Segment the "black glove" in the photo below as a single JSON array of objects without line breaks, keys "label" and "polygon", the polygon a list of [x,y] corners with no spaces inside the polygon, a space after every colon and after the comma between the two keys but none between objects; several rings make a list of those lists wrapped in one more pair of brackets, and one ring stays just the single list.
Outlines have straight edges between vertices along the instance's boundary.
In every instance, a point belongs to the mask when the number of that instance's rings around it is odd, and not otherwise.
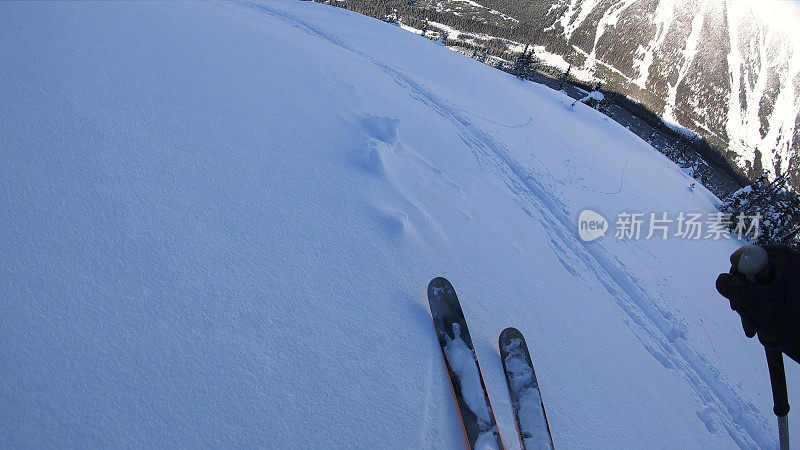
[{"label": "black glove", "polygon": [[730,259],[732,266],[729,273],[719,275],[716,282],[716,288],[725,297],[729,299],[731,308],[740,314],[743,328],[748,338],[757,334],[761,343],[766,347],[780,350],[797,362],[800,362],[800,253],[786,246],[763,246],[769,256],[769,265],[757,275],[754,282],[749,280],[737,269],[743,249],[738,250],[731,255]]}]

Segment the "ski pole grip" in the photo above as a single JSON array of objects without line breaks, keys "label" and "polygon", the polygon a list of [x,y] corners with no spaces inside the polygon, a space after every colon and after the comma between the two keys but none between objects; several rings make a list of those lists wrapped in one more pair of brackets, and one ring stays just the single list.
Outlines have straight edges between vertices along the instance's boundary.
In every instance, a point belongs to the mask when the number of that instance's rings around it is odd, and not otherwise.
[{"label": "ski pole grip", "polygon": [[773,411],[777,417],[784,417],[788,414],[790,407],[788,402],[787,387],[786,383],[783,356],[780,350],[765,347],[767,361],[770,377],[774,404]]},{"label": "ski pole grip", "polygon": [[742,252],[737,265],[736,269],[747,277],[748,280],[752,282],[756,282],[756,276],[767,268],[769,261],[769,257],[767,251],[762,247],[755,245],[747,245],[742,248]]}]

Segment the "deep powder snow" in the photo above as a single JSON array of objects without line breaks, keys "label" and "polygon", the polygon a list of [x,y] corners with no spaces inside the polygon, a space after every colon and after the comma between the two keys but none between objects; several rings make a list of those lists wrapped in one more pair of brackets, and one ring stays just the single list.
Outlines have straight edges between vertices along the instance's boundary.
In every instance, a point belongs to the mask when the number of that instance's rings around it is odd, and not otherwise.
[{"label": "deep powder snow", "polygon": [[[423,289],[433,277],[446,276],[457,287],[501,435],[510,449],[519,444],[496,342],[500,331],[513,325],[528,338],[556,448],[763,448],[777,445],[770,389],[762,346],[742,335],[738,318],[713,288],[717,273],[728,270],[728,255],[742,243],[725,239],[614,239],[615,218],[620,212],[713,214],[717,199],[646,143],[596,111],[546,87],[518,80],[394,26],[337,8],[306,2],[274,0],[246,2],[0,2],[0,293],[0,447],[164,447],[455,448],[465,442]],[[589,244],[578,239],[576,217],[587,207],[609,219],[609,234]],[[788,363],[790,402],[800,406],[800,372]]]}]

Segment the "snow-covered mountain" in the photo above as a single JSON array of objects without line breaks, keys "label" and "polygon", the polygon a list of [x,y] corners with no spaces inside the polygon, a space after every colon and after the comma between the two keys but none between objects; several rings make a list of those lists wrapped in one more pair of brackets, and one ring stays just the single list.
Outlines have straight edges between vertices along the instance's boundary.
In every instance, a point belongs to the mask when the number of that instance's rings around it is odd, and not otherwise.
[{"label": "snow-covered mountain", "polygon": [[[0,434],[1,448],[212,447],[323,448],[456,448],[465,442],[425,297],[425,285],[435,276],[446,276],[458,290],[504,441],[515,448],[515,428],[496,340],[501,330],[512,325],[527,336],[556,448],[765,448],[777,445],[769,381],[762,346],[742,335],[738,317],[714,288],[715,275],[728,269],[728,255],[742,243],[734,239],[684,239],[673,235],[615,239],[615,219],[620,212],[714,214],[718,200],[652,147],[604,115],[544,86],[519,80],[393,26],[343,9],[305,2],[274,0],[246,2],[0,2]],[[610,220],[608,235],[591,243],[580,240],[576,220],[587,207]],[[800,370],[791,361],[787,367],[791,404],[800,405]]]},{"label": "snow-covered mountain", "polygon": [[[793,185],[800,186],[800,32],[800,5],[789,1],[713,0],[557,0],[526,2],[510,2],[506,0],[483,0],[484,11],[473,7],[474,16],[503,25],[486,11],[498,10],[516,18],[535,31],[531,40],[576,66],[581,73],[593,75],[609,87],[642,102],[669,122],[681,125],[700,134],[725,153],[728,159],[750,176],[756,176],[763,172],[790,172]],[[455,0],[445,4],[461,3]]]},{"label": "snow-covered mountain", "polygon": [[734,0],[565,0],[553,2],[542,26],[569,45],[567,55],[580,61],[581,65],[597,70],[600,78],[611,81],[614,86],[647,103],[668,120],[690,128],[718,143],[727,143],[730,156],[738,165],[755,174],[761,170],[786,172],[792,170],[796,184],[800,165],[800,35],[796,32],[800,23],[800,8],[790,2]]}]

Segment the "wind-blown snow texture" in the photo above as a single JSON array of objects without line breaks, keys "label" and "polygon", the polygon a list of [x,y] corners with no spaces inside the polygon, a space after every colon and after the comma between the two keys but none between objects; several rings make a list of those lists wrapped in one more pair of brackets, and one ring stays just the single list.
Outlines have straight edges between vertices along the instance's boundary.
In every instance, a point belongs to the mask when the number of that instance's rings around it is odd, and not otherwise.
[{"label": "wind-blown snow texture", "polygon": [[[0,293],[0,447],[241,446],[283,447],[454,447],[464,442],[423,290],[433,276],[446,275],[458,289],[505,442],[514,446],[514,424],[495,338],[510,325],[527,335],[557,448],[625,447],[714,448],[776,445],[768,378],[760,345],[743,337],[735,314],[714,291],[713,281],[738,243],[730,241],[578,241],[573,220],[585,206],[602,211],[713,211],[715,199],[649,146],[597,112],[544,87],[523,82],[384,23],[338,9],[310,3],[272,1],[261,3],[0,3],[0,136]],[[789,363],[791,400],[799,405],[797,368]]]}]

